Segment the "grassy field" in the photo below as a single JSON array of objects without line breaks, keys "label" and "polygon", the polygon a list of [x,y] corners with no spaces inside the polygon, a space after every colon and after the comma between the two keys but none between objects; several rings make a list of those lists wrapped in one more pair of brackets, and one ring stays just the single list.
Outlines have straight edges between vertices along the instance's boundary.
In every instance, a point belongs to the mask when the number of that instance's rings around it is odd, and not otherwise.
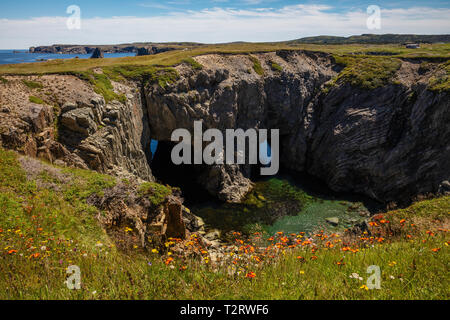
[{"label": "grassy field", "polygon": [[[389,212],[376,218],[371,224],[371,234],[339,235],[319,231],[309,239],[303,234],[286,235],[278,234],[273,237],[257,234],[247,239],[236,233],[235,246],[224,248],[226,255],[222,264],[214,266],[209,258],[208,249],[201,246],[196,236],[183,243],[171,238],[163,248],[151,248],[147,251],[134,247],[124,252],[118,249],[114,240],[108,237],[95,218],[101,212],[86,203],[87,198],[115,185],[115,178],[84,170],[55,168],[39,172],[39,180],[46,183],[37,185],[36,179],[27,179],[27,174],[36,170],[20,164],[17,154],[0,148],[0,299],[449,299],[449,251],[448,216],[450,212],[450,196],[419,202],[406,209]],[[67,279],[66,268],[71,265],[80,266],[82,286],[80,290],[69,290],[63,282]],[[366,285],[367,269],[371,264],[381,267],[381,289],[369,290]],[[179,254],[171,248],[183,245],[190,256]],[[161,186],[155,201],[159,203],[168,190]],[[145,193],[149,185],[143,185],[140,190]]]},{"label": "grassy field", "polygon": [[444,58],[446,59],[450,57],[450,44],[423,44],[421,49],[407,49],[400,45],[287,45],[283,43],[244,43],[238,44],[212,45],[196,48],[192,48],[184,50],[177,50],[155,55],[148,56],[117,58],[101,59],[80,59],[60,60],[38,63],[31,63],[11,65],[4,65],[0,66],[0,75],[9,74],[13,75],[24,74],[38,74],[61,73],[87,71],[97,67],[122,66],[162,66],[166,67],[175,65],[180,63],[187,59],[200,55],[211,53],[216,53],[233,54],[246,53],[269,52],[279,50],[305,50],[325,52],[337,55],[360,54],[378,52],[391,54],[395,57],[410,58],[417,58],[421,57],[430,58]]}]

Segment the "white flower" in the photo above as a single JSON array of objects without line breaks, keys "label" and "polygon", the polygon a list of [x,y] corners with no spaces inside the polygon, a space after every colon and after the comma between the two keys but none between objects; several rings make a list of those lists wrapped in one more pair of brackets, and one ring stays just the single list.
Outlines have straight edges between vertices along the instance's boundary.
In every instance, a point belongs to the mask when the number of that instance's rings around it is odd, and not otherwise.
[{"label": "white flower", "polygon": [[391,275],[390,278],[391,279],[393,279],[394,281],[395,277]]},{"label": "white flower", "polygon": [[42,250],[40,251],[46,251],[47,249],[47,247],[46,246],[42,246],[40,249]]}]

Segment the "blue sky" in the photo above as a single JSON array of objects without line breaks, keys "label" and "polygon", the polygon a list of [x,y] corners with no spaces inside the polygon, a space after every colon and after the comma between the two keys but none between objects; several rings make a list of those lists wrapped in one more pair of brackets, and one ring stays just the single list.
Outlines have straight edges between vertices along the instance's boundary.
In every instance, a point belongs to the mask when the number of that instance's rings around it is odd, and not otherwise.
[{"label": "blue sky", "polygon": [[407,8],[416,6],[420,7],[445,8],[450,8],[450,1],[446,0],[411,1],[401,0],[385,1],[387,0],[353,1],[348,0],[322,1],[276,0],[185,0],[146,1],[96,0],[71,0],[67,1],[53,0],[18,0],[16,1],[1,1],[0,6],[0,18],[15,19],[49,16],[57,16],[64,15],[67,7],[74,4],[82,7],[84,18],[123,16],[132,16],[141,17],[162,15],[177,11],[198,10],[217,7],[242,9],[261,8],[280,8],[291,5],[302,4],[324,4],[334,7],[329,11],[340,12],[355,9],[364,9],[373,4],[386,8]]},{"label": "blue sky", "polygon": [[[67,1],[45,0],[0,1],[0,49],[11,48],[25,48],[32,46],[59,43],[94,44],[103,44],[148,41],[162,42],[167,41],[192,41],[210,43],[237,41],[279,41],[317,35],[333,35],[346,36],[365,33],[418,33],[425,34],[450,33],[450,1],[439,0],[417,1],[396,0],[390,1],[381,0],[361,1],[337,0],[332,1],[290,0],[174,0],[159,1],[153,0],[130,1],[108,0],[71,0]],[[66,8],[71,5],[78,5],[81,10],[81,30],[68,30]],[[378,5],[381,10],[381,29],[369,30],[366,23],[368,15],[366,10],[369,5]]]}]

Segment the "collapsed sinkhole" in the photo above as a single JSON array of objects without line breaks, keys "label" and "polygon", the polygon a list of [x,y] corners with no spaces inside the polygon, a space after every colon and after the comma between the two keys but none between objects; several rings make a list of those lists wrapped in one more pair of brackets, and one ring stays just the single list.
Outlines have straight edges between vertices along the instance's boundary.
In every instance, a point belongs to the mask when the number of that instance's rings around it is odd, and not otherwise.
[{"label": "collapsed sinkhole", "polygon": [[[173,149],[176,143],[168,141],[160,141],[152,140],[151,146],[152,156],[150,164],[153,174],[159,182],[181,189],[185,201],[185,205],[189,207],[194,207],[208,203],[213,203],[220,206],[222,203],[208,192],[201,183],[199,183],[198,178],[205,170],[208,166],[204,165],[184,164],[176,165],[172,162],[171,155]],[[334,192],[321,180],[306,173],[295,172],[283,166],[281,161],[279,173],[275,176],[261,176],[260,172],[261,164],[248,166],[248,177],[255,183],[263,182],[273,179],[287,179],[307,193],[322,200],[339,200],[353,202],[362,202],[367,209],[372,213],[378,212],[383,209],[381,204],[374,200],[367,197],[353,194],[346,194]],[[259,152],[265,155],[267,159],[271,159],[271,152],[270,143],[265,142],[260,146]],[[281,148],[280,155],[283,152]]]}]

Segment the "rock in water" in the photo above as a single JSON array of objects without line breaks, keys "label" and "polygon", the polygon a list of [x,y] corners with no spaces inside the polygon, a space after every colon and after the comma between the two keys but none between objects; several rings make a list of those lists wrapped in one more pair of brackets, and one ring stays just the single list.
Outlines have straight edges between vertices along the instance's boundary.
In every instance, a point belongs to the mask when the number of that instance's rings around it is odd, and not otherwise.
[{"label": "rock in water", "polygon": [[335,217],[330,217],[332,218],[328,218],[327,217],[326,222],[332,225],[333,226],[338,226],[340,221],[339,218]]},{"label": "rock in water", "polygon": [[104,56],[101,50],[99,49],[101,48],[96,48],[93,53],[91,57],[91,59],[105,58],[104,57]]}]

